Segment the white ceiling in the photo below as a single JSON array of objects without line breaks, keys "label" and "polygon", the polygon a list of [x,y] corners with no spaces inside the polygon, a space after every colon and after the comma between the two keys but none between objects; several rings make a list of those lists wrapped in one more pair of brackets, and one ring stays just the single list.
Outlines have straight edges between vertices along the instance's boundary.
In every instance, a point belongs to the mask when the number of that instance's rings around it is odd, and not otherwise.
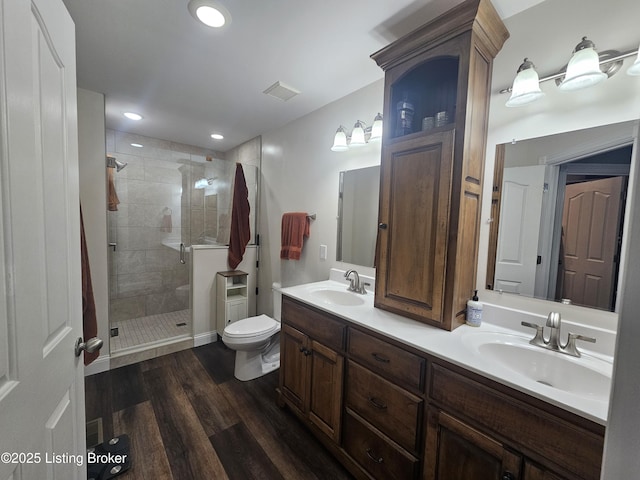
[{"label": "white ceiling", "polygon": [[[224,152],[256,136],[284,125],[381,78],[384,72],[368,56],[455,5],[462,0],[326,0],[318,1],[284,0],[217,0],[231,12],[232,22],[218,31],[198,23],[187,10],[188,0],[63,0],[76,24],[78,87],[105,94],[107,128],[208,148]],[[503,19],[545,0],[494,0],[494,5]],[[299,95],[285,102],[261,93],[277,80],[300,91]],[[121,114],[126,111],[136,111],[145,117],[140,123],[127,120]],[[226,137],[221,141],[213,141],[209,135],[218,131]]]}]

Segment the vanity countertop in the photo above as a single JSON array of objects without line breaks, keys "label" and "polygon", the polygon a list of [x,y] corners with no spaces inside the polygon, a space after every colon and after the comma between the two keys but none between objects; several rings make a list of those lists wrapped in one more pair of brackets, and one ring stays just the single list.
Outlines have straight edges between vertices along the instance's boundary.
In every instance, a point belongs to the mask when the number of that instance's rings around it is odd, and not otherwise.
[{"label": "vanity countertop", "polygon": [[[554,372],[562,386],[557,388],[545,385],[523,375],[481,353],[475,347],[477,338],[510,338],[519,343],[528,345],[528,341],[534,334],[526,335],[519,331],[492,324],[489,319],[484,319],[481,327],[461,326],[451,333],[374,307],[374,294],[357,295],[363,302],[358,305],[341,305],[313,292],[320,290],[346,290],[347,283],[329,280],[280,289],[282,294],[342,318],[354,324],[363,326],[387,337],[454,364],[593,421],[606,426],[610,381],[596,394],[586,392],[579,394],[561,389],[565,385],[570,385],[572,380],[569,371],[564,378],[561,372]],[[612,357],[583,351],[582,358],[574,358],[560,353],[548,352],[553,355],[559,355],[571,366],[581,369],[581,365],[589,365],[610,379],[612,371]]]}]

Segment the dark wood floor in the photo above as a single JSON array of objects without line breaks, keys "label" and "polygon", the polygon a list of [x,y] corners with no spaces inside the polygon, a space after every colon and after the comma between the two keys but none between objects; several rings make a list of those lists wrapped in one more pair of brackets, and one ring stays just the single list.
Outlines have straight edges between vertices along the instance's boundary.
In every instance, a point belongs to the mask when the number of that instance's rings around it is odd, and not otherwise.
[{"label": "dark wood floor", "polygon": [[117,435],[128,434],[131,440],[132,469],[118,477],[124,480],[145,479],[163,480],[226,479],[351,479],[349,474],[286,408],[282,409],[276,405],[277,371],[250,382],[240,382],[233,377],[234,352],[219,342],[90,376],[85,379],[87,421],[102,417],[105,440]]}]

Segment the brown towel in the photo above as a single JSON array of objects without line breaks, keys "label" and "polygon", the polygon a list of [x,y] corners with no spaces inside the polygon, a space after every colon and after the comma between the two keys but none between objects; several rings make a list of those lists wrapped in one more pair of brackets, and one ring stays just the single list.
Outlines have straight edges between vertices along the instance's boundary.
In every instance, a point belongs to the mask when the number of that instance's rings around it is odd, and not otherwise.
[{"label": "brown towel", "polygon": [[251,237],[250,226],[249,222],[250,206],[248,198],[248,191],[241,163],[236,163],[236,170],[233,195],[228,258],[228,264],[231,269],[235,269],[241,263],[247,244]]},{"label": "brown towel", "polygon": [[120,203],[115,189],[114,180],[114,176],[115,168],[111,168],[107,167],[107,174],[108,182],[107,189],[108,211],[117,211],[118,209],[117,205]]},{"label": "brown towel", "polygon": [[[80,211],[81,231],[81,273],[82,277],[83,331],[83,337],[85,341],[97,336],[97,322],[95,302],[93,293],[88,253],[82,216],[82,211]],[[96,359],[99,355],[99,351],[89,353],[84,351],[84,364],[88,365]]]},{"label": "brown towel", "polygon": [[300,260],[304,237],[309,237],[310,233],[310,223],[309,218],[306,212],[294,212],[283,214],[282,220],[281,239],[281,246],[280,259]]},{"label": "brown towel", "polygon": [[165,207],[164,211],[163,218],[162,216],[160,231],[162,232],[166,232],[171,233],[172,231],[172,214],[170,209]]}]

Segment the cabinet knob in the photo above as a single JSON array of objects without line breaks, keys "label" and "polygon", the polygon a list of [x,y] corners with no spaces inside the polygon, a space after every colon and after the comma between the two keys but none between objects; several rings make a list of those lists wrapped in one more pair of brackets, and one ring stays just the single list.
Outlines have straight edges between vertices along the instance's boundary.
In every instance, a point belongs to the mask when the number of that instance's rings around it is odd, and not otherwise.
[{"label": "cabinet knob", "polygon": [[516,478],[511,472],[505,471],[502,476],[502,480],[516,480]]},{"label": "cabinet knob", "polygon": [[379,223],[378,228],[383,230],[388,228],[388,224],[384,223]]},{"label": "cabinet knob", "polygon": [[311,353],[311,351],[304,347],[300,347],[299,350],[302,353],[306,356],[310,355]]}]

